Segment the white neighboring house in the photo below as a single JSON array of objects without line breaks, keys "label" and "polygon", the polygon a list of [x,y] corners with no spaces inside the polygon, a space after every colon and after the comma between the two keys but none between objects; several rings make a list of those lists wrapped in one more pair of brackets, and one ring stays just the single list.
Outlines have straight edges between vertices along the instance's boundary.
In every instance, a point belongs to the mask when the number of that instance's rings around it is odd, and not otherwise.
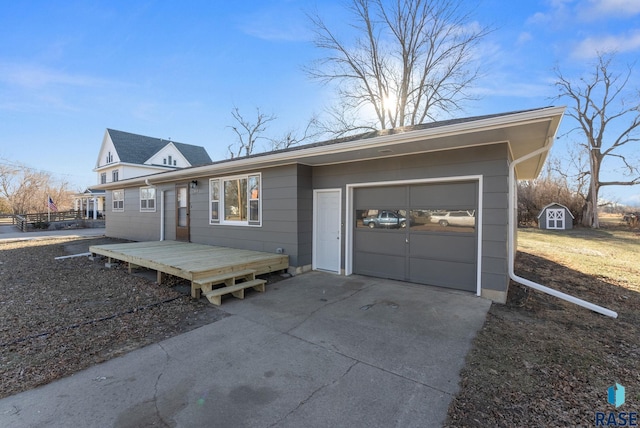
[{"label": "white neighboring house", "polygon": [[144,136],[106,128],[96,165],[94,169],[98,175],[98,183],[103,184],[151,174],[211,163],[211,160],[204,147],[180,143],[169,140]]},{"label": "white neighboring house", "polygon": [[[211,163],[211,159],[204,147],[181,143],[164,139],[145,136],[106,128],[94,170],[97,174],[97,184],[104,184],[137,177]],[[88,188],[84,193],[75,194],[75,208],[82,212],[84,218],[101,218],[104,212],[105,196],[104,190],[96,190]]]}]

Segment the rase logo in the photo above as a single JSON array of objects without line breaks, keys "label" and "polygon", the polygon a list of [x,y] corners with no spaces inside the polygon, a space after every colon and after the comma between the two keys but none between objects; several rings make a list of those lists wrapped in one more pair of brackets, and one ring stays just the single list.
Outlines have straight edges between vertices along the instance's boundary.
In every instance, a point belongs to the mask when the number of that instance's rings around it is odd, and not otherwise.
[{"label": "rase logo", "polygon": [[616,383],[608,388],[608,400],[609,404],[613,405],[617,408],[624,404],[625,400],[625,389],[621,384]]},{"label": "rase logo", "polygon": [[[595,426],[638,427],[638,412],[616,412],[595,412]],[[617,383],[609,387],[607,391],[607,402],[616,408],[616,409],[625,403],[625,388]]]}]

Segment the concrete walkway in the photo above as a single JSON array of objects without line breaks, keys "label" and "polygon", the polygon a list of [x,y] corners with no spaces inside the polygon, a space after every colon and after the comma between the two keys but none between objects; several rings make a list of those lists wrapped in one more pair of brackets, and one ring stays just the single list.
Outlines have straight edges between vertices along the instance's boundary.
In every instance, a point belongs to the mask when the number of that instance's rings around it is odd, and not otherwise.
[{"label": "concrete walkway", "polygon": [[312,271],[268,286],[266,294],[248,292],[245,300],[226,298],[220,308],[230,315],[214,323],[130,353],[45,386],[0,400],[0,427],[290,427],[437,427],[445,421],[448,405],[458,389],[459,374],[474,337],[485,321],[490,302],[469,294],[424,286],[358,276],[345,277]]},{"label": "concrete walkway", "polygon": [[16,226],[4,225],[0,227],[0,242],[5,241],[12,241],[29,240],[56,237],[89,237],[102,236],[106,233],[104,228],[67,229],[63,230],[53,230],[26,232],[21,232]]}]

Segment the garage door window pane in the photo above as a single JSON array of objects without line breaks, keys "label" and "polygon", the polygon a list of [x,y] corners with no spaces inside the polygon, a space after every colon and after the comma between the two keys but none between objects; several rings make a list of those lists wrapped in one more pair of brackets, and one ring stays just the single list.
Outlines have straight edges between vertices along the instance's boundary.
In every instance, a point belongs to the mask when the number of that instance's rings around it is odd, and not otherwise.
[{"label": "garage door window pane", "polygon": [[402,209],[361,209],[356,211],[356,228],[383,229],[392,229],[397,230],[404,229],[409,222],[406,216],[406,210]]},{"label": "garage door window pane", "polygon": [[476,222],[476,213],[474,209],[464,210],[459,209],[453,210],[422,210],[414,209],[409,213],[412,219],[411,226],[411,231],[433,231],[440,232],[444,231],[448,232],[471,233],[475,232]]}]

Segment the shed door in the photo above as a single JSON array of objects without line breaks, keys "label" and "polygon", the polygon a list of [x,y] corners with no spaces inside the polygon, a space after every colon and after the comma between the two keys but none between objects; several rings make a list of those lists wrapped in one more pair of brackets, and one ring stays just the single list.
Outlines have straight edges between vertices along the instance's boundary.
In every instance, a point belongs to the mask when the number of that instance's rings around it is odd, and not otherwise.
[{"label": "shed door", "polygon": [[176,185],[176,241],[182,241],[189,242],[190,238],[189,231],[189,219],[190,215],[189,204],[189,190],[187,185]]},{"label": "shed door", "polygon": [[564,229],[565,219],[565,210],[561,208],[549,208],[546,215],[547,219],[547,229]]},{"label": "shed door", "polygon": [[354,273],[471,291],[477,290],[477,231],[476,218],[478,183],[474,182],[464,182],[364,188],[354,189],[355,220],[354,239]]}]

